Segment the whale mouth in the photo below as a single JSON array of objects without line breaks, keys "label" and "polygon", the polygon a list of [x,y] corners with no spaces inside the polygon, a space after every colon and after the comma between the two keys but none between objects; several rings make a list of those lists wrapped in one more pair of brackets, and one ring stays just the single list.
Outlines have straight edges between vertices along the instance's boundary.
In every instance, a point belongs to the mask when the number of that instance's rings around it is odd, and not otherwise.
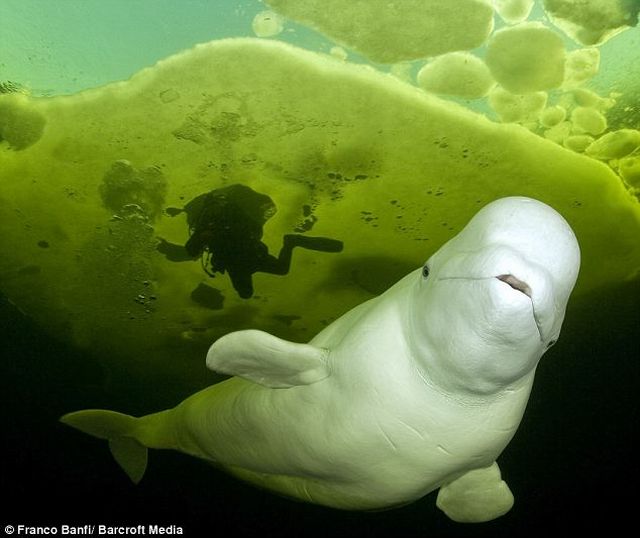
[{"label": "whale mouth", "polygon": [[506,283],[512,288],[524,294],[530,298],[532,298],[532,291],[527,283],[517,278],[511,274],[504,274],[496,277],[499,280]]},{"label": "whale mouth", "polygon": [[544,341],[544,333],[541,319],[533,298],[533,291],[527,282],[520,280],[512,274],[500,274],[502,275],[488,277],[488,276],[469,277],[457,276],[440,276],[437,280],[472,280],[476,281],[481,280],[488,280],[497,279],[511,287],[511,288],[528,297],[531,304],[532,313],[533,317],[540,341]]},{"label": "whale mouth", "polygon": [[528,284],[511,274],[505,274],[494,277],[505,283],[515,290],[527,296],[531,301],[534,319],[540,340],[544,342],[544,339],[541,321],[536,310],[532,295],[532,290]]}]

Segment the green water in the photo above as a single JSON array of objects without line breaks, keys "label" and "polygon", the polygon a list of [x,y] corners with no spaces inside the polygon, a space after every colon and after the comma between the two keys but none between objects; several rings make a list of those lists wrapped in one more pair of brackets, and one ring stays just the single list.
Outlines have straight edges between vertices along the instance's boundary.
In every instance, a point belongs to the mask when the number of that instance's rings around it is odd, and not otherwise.
[{"label": "green water", "polygon": [[[334,41],[302,20],[285,20],[281,34],[249,41],[217,43],[228,37],[255,37],[251,20],[269,6],[257,1],[144,1],[0,0],[0,82],[19,90],[0,95],[0,257],[2,392],[6,410],[0,483],[10,496],[0,512],[0,525],[162,524],[183,526],[186,535],[297,536],[311,532],[360,536],[519,536],[533,532],[579,532],[583,527],[608,533],[632,515],[635,501],[620,490],[638,479],[633,440],[637,435],[640,227],[638,149],[612,159],[587,157],[566,138],[584,135],[570,115],[586,98],[608,124],[595,138],[621,129],[640,130],[639,80],[640,32],[635,26],[601,45],[599,72],[581,85],[582,95],[564,87],[545,90],[547,107],[564,106],[570,124],[562,137],[540,121],[540,110],[529,110],[510,124],[502,123],[489,97],[432,96],[418,88],[416,78],[426,59],[387,64],[368,60],[366,46]],[[435,508],[435,493],[404,508],[372,514],[336,511],[289,501],[254,489],[184,455],[155,451],[141,485],[131,485],[101,443],[58,425],[61,413],[88,407],[117,409],[137,416],[168,407],[219,378],[204,368],[205,349],[220,335],[242,328],[259,328],[295,341],[305,341],[349,308],[380,293],[427,258],[489,200],[511,194],[534,196],[557,208],[575,229],[583,254],[582,270],[559,343],[541,361],[523,423],[498,462],[517,500],[510,514],[483,525],[456,525]],[[253,297],[240,298],[227,274],[209,277],[199,262],[173,262],[156,249],[160,239],[182,246],[190,236],[185,214],[170,214],[204,192],[239,182],[270,198],[278,211],[264,221],[264,242],[276,255],[286,233],[328,237],[345,243],[341,253],[295,249],[287,276],[255,273]],[[538,2],[529,17],[559,35],[568,52],[585,48],[548,21]],[[127,212],[117,196],[104,195],[113,177],[123,179],[124,192],[142,211]],[[486,42],[471,52],[486,59]],[[510,26],[495,15],[496,30]]]}]

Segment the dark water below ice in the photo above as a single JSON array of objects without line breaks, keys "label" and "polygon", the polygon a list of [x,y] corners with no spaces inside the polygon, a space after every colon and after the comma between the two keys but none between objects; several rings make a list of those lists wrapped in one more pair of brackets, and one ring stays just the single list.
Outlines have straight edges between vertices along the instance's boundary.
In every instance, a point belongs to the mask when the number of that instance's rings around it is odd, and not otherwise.
[{"label": "dark water below ice", "polygon": [[134,412],[144,400],[153,401],[155,388],[138,381],[111,383],[109,390],[102,381],[104,373],[86,355],[49,337],[4,299],[0,302],[1,374],[3,414],[0,485],[7,496],[0,510],[0,524],[113,524],[124,525],[153,524],[180,525],[188,536],[254,536],[304,536],[308,534],[334,536],[525,536],[544,533],[544,537],[585,530],[610,535],[615,527],[635,517],[637,494],[623,491],[637,483],[638,392],[640,376],[640,281],[573,300],[558,345],[543,358],[523,424],[499,461],[505,478],[517,498],[513,510],[502,518],[485,524],[463,525],[453,523],[435,508],[435,493],[406,507],[378,513],[343,512],[286,500],[244,484],[192,458],[167,451],[151,451],[147,473],[141,483],[134,487],[113,461],[104,443],[57,424],[58,415],[83,407],[88,400],[108,408]]}]

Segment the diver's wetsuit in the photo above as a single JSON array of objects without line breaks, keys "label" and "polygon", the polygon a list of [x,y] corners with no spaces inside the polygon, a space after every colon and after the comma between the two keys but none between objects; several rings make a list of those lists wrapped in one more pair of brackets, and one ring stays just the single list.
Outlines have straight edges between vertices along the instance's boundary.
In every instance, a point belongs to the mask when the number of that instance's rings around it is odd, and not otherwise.
[{"label": "diver's wetsuit", "polygon": [[277,258],[269,253],[267,246],[261,241],[264,223],[276,212],[276,206],[270,198],[243,185],[235,184],[196,197],[187,204],[183,211],[187,213],[187,219],[191,235],[184,247],[173,245],[161,239],[157,249],[173,262],[197,258],[205,254],[205,270],[209,274],[228,272],[234,288],[242,298],[250,298],[253,294],[252,275],[257,272],[284,275],[289,272],[293,248],[297,247],[326,252],[340,252],[343,248],[343,242],[328,238],[288,234],[283,237],[283,245]]}]

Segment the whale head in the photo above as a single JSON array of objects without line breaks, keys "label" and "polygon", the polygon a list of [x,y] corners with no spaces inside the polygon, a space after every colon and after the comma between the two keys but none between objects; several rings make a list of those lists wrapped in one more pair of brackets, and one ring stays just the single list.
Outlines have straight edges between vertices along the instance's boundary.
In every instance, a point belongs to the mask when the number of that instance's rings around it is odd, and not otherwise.
[{"label": "whale head", "polygon": [[536,200],[523,197],[508,197],[492,202],[479,211],[461,232],[447,243],[426,262],[417,278],[411,303],[412,343],[413,351],[429,379],[446,389],[479,393],[491,393],[512,385],[534,370],[540,357],[558,339],[568,300],[577,278],[580,261],[580,251],[574,234],[567,222],[554,209]]}]

